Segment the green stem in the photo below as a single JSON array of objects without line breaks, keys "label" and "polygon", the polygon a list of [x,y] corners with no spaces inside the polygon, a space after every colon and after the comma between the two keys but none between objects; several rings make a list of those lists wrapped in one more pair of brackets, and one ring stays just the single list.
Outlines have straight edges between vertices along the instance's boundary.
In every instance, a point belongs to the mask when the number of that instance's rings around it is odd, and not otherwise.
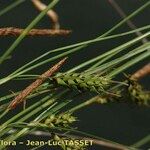
[{"label": "green stem", "polygon": [[148,32],[146,33],[141,36],[134,39],[130,41],[115,48],[106,52],[105,53],[90,60],[81,64],[76,67],[73,68],[68,71],[68,73],[71,72],[73,72],[90,64],[96,61],[100,60],[105,57],[115,53],[115,54],[120,52],[126,48],[127,48],[132,45],[144,38],[149,36],[150,34],[150,32]]},{"label": "green stem", "polygon": [[126,69],[140,61],[148,57],[150,57],[150,50],[148,50],[148,51],[143,53],[137,57],[129,61],[123,65],[117,68],[108,75],[108,77],[112,78],[113,77],[121,72],[122,72]]},{"label": "green stem", "polygon": [[[30,99],[40,95],[40,94],[44,94],[45,93],[50,92],[50,90],[44,90],[42,91],[37,92],[39,93],[34,93],[28,96],[27,99]],[[13,97],[14,95],[15,94],[10,94],[12,95],[5,96],[1,98],[0,97],[0,101],[3,101],[8,99],[9,98]],[[9,111],[7,108],[8,105],[7,104],[3,104],[6,105],[6,110],[0,115],[0,119],[8,113]],[[13,117],[19,117],[17,115]],[[18,91],[16,94],[19,93]],[[0,111],[1,111],[1,110],[0,109]],[[11,117],[11,119],[12,119],[12,118]]]},{"label": "green stem", "polygon": [[[26,98],[29,99],[39,95],[50,91],[50,90],[47,89],[51,87],[50,86],[45,84],[42,84],[39,88],[35,89],[37,90],[33,92],[34,93],[30,95]],[[6,101],[7,100],[19,94],[21,91],[19,91],[14,93],[1,97],[0,98],[0,102]]]},{"label": "green stem", "polygon": [[148,0],[148,2],[146,3],[138,9],[124,19],[115,26],[102,35],[103,36],[105,36],[111,33],[123,24],[130,19],[135,16],[140,12],[150,5],[150,1]]},{"label": "green stem", "polygon": [[[48,115],[53,114],[57,112],[71,101],[66,100],[68,101],[65,101],[60,104],[59,103],[56,107],[52,107],[54,106],[53,104],[50,108],[53,108],[51,109],[50,110],[52,111],[49,111],[49,108],[48,110],[49,112],[50,113],[44,112],[46,113],[46,116],[43,117],[43,113],[39,118],[39,116],[34,119],[29,125],[34,123],[34,122],[38,123],[39,122],[44,118],[48,116],[47,115]],[[15,134],[14,134],[4,140],[12,141],[15,140],[20,137],[28,133],[29,131],[30,133],[30,128],[26,127],[27,128],[24,128],[20,131]],[[19,121],[22,122],[22,120]],[[1,147],[3,147],[2,145]]]},{"label": "green stem", "polygon": [[[120,46],[105,53],[97,57],[86,62],[79,65],[80,66],[75,67],[67,72],[72,72],[77,70],[81,68],[87,66],[85,65],[89,65],[89,64],[101,59],[118,51],[120,52],[122,50],[139,41],[143,38],[147,37],[148,35],[149,37],[150,32],[146,33],[145,34],[130,41]],[[78,47],[71,50],[58,55],[51,58],[43,61],[26,69],[25,69],[22,71],[16,74],[11,76],[11,75],[5,78],[0,81],[0,84],[2,84],[17,76],[22,74],[33,69],[42,65],[48,62],[55,60],[59,58],[67,55],[71,53],[76,51],[78,48]]]},{"label": "green stem", "polygon": [[[51,132],[54,130],[71,132],[77,134],[83,135],[87,138],[98,139],[96,140],[104,141],[104,142],[112,144],[113,148],[128,150],[138,150],[135,148],[131,148],[133,147],[128,146],[112,141],[105,139],[89,133],[84,133],[86,132],[75,129],[71,128],[57,127],[51,127],[47,126],[44,124],[37,124],[33,125],[28,125],[27,124],[28,128],[32,128],[34,127],[39,128],[43,127],[41,128],[45,128],[45,129],[50,131]],[[20,127],[22,128],[27,127],[22,122],[22,125],[17,126],[16,124],[16,127]],[[66,135],[67,137],[67,134]]]},{"label": "green stem", "polygon": [[[135,16],[140,12],[150,5],[150,1],[146,3],[138,9],[131,14],[116,25],[111,29],[103,34],[104,35],[99,36],[94,40],[96,40],[100,38],[104,37],[108,35],[116,29],[122,25],[128,20]],[[28,66],[29,65],[30,65],[40,59],[46,56],[52,52],[54,52],[62,50],[69,48],[72,48],[72,44],[70,47],[68,46],[61,48],[56,49],[52,51],[50,51],[44,54],[30,62],[20,68],[22,69]],[[84,45],[79,46],[76,50],[79,50],[86,47],[87,46],[86,44]],[[20,69],[16,70],[18,71],[19,70],[20,72]],[[137,29],[136,30],[137,32]]]},{"label": "green stem", "polygon": [[115,67],[117,64],[121,63],[126,60],[131,58],[132,57],[137,55],[145,51],[150,48],[150,42],[147,43],[133,50],[126,54],[121,57],[115,59],[111,61],[100,66],[96,69],[92,71],[90,71],[90,74],[93,73],[105,70],[106,69]]},{"label": "green stem", "polygon": [[[55,52],[59,52],[60,51],[69,49],[77,47],[76,51],[77,50],[79,50],[78,47],[79,46],[83,46],[89,44],[90,44],[101,41],[112,39],[120,37],[134,33],[138,31],[140,31],[145,30],[150,28],[150,25],[147,25],[147,26],[134,30],[127,32],[114,35],[105,37],[103,38],[98,38],[91,40],[81,42],[67,46],[59,48],[49,51],[46,53],[42,55],[28,63],[18,69],[8,76],[16,75],[15,74],[17,73],[33,63],[34,63],[39,60],[48,55]],[[64,53],[66,54],[62,56],[61,54],[58,58],[62,57],[68,54],[75,52],[74,48],[73,50],[69,50],[69,53]],[[53,60],[52,58],[51,62]],[[56,57],[55,59],[57,59]]]},{"label": "green stem", "polygon": [[67,112],[72,113],[73,113],[78,110],[84,107],[91,105],[93,103],[97,102],[97,99],[98,98],[95,97],[91,98],[91,99],[84,102],[68,110]]},{"label": "green stem", "polygon": [[[21,118],[17,121],[19,122],[26,121],[24,120],[28,119],[36,114],[40,111],[43,110],[51,104],[57,99],[62,96],[67,92],[68,92],[68,90],[64,90],[66,91],[59,93],[61,94],[55,95],[56,96],[52,97],[54,95],[47,96],[41,100],[32,105],[26,109],[22,111],[10,119],[4,123],[3,122],[2,127],[4,127],[0,129],[1,131],[1,129],[4,131],[2,132],[0,131],[0,137],[1,135],[2,137],[3,133],[5,133],[4,129],[3,129],[4,128],[9,124],[16,120],[16,119]],[[27,113],[29,114],[25,115]],[[19,117],[23,116],[22,117],[22,118]],[[29,113],[27,112],[31,112]],[[7,130],[8,130],[7,128],[6,132]]]},{"label": "green stem", "polygon": [[0,119],[8,113],[10,111],[7,109],[0,115]]},{"label": "green stem", "polygon": [[26,1],[27,0],[18,0],[14,2],[5,8],[0,11],[0,16],[4,15],[6,13],[16,7],[22,3]]},{"label": "green stem", "polygon": [[[120,67],[119,67],[115,70],[111,72],[111,73],[107,76],[111,78],[118,74],[127,68],[131,66],[144,59],[145,58],[150,56],[150,50],[147,50],[147,52],[143,52],[142,54],[135,58],[129,61]],[[67,111],[72,113],[74,112],[93,103],[98,102],[97,97],[94,97],[89,100],[87,100],[87,101],[80,104],[76,106],[69,110]]]},{"label": "green stem", "polygon": [[[42,104],[42,106],[46,103],[47,105],[47,102],[46,101],[51,98],[51,96],[47,96],[43,98],[43,99],[32,105],[26,109],[15,115],[15,116],[8,120],[4,123],[1,125],[0,134],[1,137],[11,129],[7,128],[8,125],[13,122],[17,120],[15,119],[20,119],[16,122],[26,121],[25,120],[29,118],[35,114],[36,114],[35,111],[38,112],[37,110],[41,111],[40,110],[45,108],[41,107]],[[19,117],[24,116],[21,118]],[[25,115],[26,114],[28,115]]]},{"label": "green stem", "polygon": [[[26,109],[22,111],[16,115],[14,116],[3,124],[3,126],[6,126],[10,123],[14,121],[18,118],[19,118],[27,113],[31,111],[34,111],[36,107],[38,108],[39,107],[40,109],[40,105],[41,105],[45,102],[50,98],[50,96],[46,96],[46,97],[36,103],[32,105]],[[32,113],[29,113],[30,116]]]},{"label": "green stem", "polygon": [[6,58],[12,53],[19,44],[25,37],[30,30],[44,17],[48,10],[54,7],[59,1],[60,0],[53,0],[47,7],[47,8],[42,11],[34,20],[30,23],[22,33],[16,40],[6,51],[0,58],[0,64],[2,64],[5,59]]},{"label": "green stem", "polygon": [[150,142],[150,134],[144,137],[144,138],[137,142],[130,146],[137,148],[138,148],[144,145],[149,142]]}]

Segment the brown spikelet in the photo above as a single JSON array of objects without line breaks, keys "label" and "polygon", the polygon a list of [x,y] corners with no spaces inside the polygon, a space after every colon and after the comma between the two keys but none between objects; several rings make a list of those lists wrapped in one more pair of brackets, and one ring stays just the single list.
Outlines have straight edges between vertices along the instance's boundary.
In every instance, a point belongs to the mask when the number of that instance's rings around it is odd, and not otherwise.
[{"label": "brown spikelet", "polygon": [[145,76],[150,74],[150,63],[146,65],[134,73],[131,77],[132,78],[138,80]]},{"label": "brown spikelet", "polygon": [[13,109],[19,104],[24,101],[26,97],[30,94],[38,87],[48,78],[54,74],[64,63],[67,58],[67,57],[63,59],[56,64],[47,71],[41,75],[40,74],[39,78],[27,87],[17,96],[12,101],[8,107],[9,110]]},{"label": "brown spikelet", "polygon": [[[57,29],[58,30],[52,29],[34,29],[30,30],[27,34],[29,36],[63,36],[67,35],[71,33],[71,30],[67,30]],[[24,29],[17,28],[11,27],[8,27],[4,28],[0,28],[0,36],[18,36],[22,33]]]}]

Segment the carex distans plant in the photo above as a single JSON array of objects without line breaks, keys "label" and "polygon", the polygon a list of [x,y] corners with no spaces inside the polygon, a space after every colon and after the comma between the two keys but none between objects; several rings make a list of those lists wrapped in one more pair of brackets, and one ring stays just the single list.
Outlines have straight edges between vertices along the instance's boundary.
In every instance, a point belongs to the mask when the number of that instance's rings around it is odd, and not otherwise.
[{"label": "carex distans plant", "polygon": [[[26,108],[15,112],[12,116],[12,109],[7,108],[11,108],[17,109],[17,107],[8,107],[0,108],[1,113],[0,116],[0,121],[5,122],[1,124],[0,137],[7,141],[14,141],[28,134],[34,134],[36,130],[44,130],[56,133],[60,132],[64,134],[72,131],[79,135],[79,131],[71,126],[77,119],[73,115],[73,113],[84,107],[96,102],[102,104],[106,104],[109,102],[114,102],[123,100],[113,95],[129,94],[129,97],[133,103],[149,105],[149,93],[144,91],[142,87],[135,81],[130,81],[122,83],[114,80],[118,80],[117,75],[138,62],[150,56],[150,43],[143,44],[140,46],[135,44],[144,38],[148,38],[150,35],[149,31],[142,35],[116,47],[107,51],[102,54],[101,53],[89,60],[85,61],[64,73],[59,73],[54,76],[49,75],[37,76],[36,82],[32,82],[27,88],[22,88],[18,91],[19,97],[15,98],[14,104],[8,106],[20,106],[21,102],[26,102],[26,99],[30,98],[33,103],[27,103]],[[33,77],[33,75],[27,74],[28,72],[45,64],[49,64],[49,63],[70,55],[76,52],[84,49],[91,44],[109,39],[109,40],[127,35],[141,31],[150,29],[149,25],[127,32],[115,35],[109,35],[115,30],[150,5],[150,0],[142,6],[102,35],[97,36],[97,38],[86,41],[50,50],[36,58],[25,64],[7,76],[0,79],[0,85],[5,85],[6,82],[12,81],[19,77],[19,81]],[[58,0],[54,0],[49,3],[47,8],[45,9],[32,21],[15,41],[4,53],[0,58],[0,65],[2,65],[11,55],[24,38],[31,33],[31,30],[48,12],[52,8],[60,1]],[[95,94],[91,94],[92,98],[84,101],[79,101],[79,104],[69,107],[74,104],[74,98],[71,94],[82,96],[85,91],[89,93],[94,92]],[[107,146],[113,147],[119,149],[129,149],[130,146],[126,146],[102,139],[95,136],[96,139],[99,139]],[[0,98],[0,103],[8,105],[8,101],[12,100],[13,95],[7,95]],[[2,11],[0,11],[0,15],[22,2],[16,1],[19,3],[15,3],[9,7]],[[62,147],[64,150],[81,150],[84,148],[78,147]],[[61,137],[55,136],[53,140],[58,140],[65,139],[65,137],[59,136]],[[87,73],[83,68],[92,69],[94,73]],[[124,51],[127,54],[123,56],[116,55]],[[95,137],[88,134],[82,132],[83,135],[87,137]],[[0,145],[0,149],[6,149],[6,145]],[[70,91],[71,90],[76,90],[81,92],[80,94]],[[106,69],[108,74],[97,74],[102,71],[106,73]],[[48,78],[50,79],[49,83],[44,83]],[[84,72],[76,73],[82,69]],[[63,89],[59,86],[68,87]],[[127,53],[128,48],[132,48]],[[122,84],[126,86],[117,86]],[[41,148],[39,145],[35,148]],[[128,90],[125,92],[124,87]],[[40,127],[39,123],[43,123]],[[136,47],[134,50],[134,44]],[[31,126],[32,123],[35,126]]]}]

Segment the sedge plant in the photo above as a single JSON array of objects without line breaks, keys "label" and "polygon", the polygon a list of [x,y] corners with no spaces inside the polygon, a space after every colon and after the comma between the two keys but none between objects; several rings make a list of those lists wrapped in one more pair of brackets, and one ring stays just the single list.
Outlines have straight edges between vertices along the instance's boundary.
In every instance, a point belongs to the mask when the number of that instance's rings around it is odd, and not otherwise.
[{"label": "sedge plant", "polygon": [[[32,83],[40,78],[42,73],[36,74],[31,74],[30,72],[46,64],[54,65],[57,62],[66,57],[67,57],[66,64],[68,60],[74,57],[74,53],[80,55],[80,52],[84,50],[85,54],[87,46],[103,42],[119,38],[130,36],[138,31],[143,31],[142,35],[133,38],[126,42],[104,52],[95,57],[73,67],[65,71],[57,71],[51,76],[47,76],[36,89],[30,86],[31,89],[29,94],[26,93],[26,97],[21,97],[21,102],[25,105],[23,109],[20,104],[16,103],[15,107],[10,107],[13,99],[19,94],[22,95],[25,88],[14,93],[6,95],[1,95],[0,100],[0,138],[6,141],[12,142],[28,135],[33,134],[37,131],[49,133],[51,133],[50,138],[55,141],[60,141],[63,143],[59,146],[65,150],[83,150],[89,148],[85,146],[67,146],[62,142],[66,139],[74,140],[74,136],[70,136],[70,134],[79,135],[78,138],[82,135],[88,139],[102,141],[107,148],[109,148],[136,150],[150,141],[149,135],[132,145],[121,144],[111,140],[102,138],[87,132],[81,131],[72,125],[79,120],[75,112],[86,107],[90,107],[91,104],[96,103],[97,105],[102,104],[100,105],[116,102],[119,106],[120,102],[134,104],[140,107],[140,106],[149,107],[150,103],[150,92],[143,89],[136,79],[132,78],[132,75],[122,75],[122,79],[118,80],[117,76],[121,74],[134,65],[144,60],[150,59],[150,42],[141,43],[142,39],[150,37],[150,25],[146,25],[142,27],[122,33],[116,34],[112,33],[129,20],[139,14],[150,6],[150,1],[147,1],[145,4],[133,12],[109,30],[93,39],[88,40],[51,50],[50,50],[20,67],[8,75],[0,78],[0,84],[2,87],[11,82],[26,82],[30,81]],[[59,6],[59,0],[52,0],[48,5],[24,30],[21,34],[4,53],[0,56],[0,66],[2,66],[13,53],[17,53],[16,48],[23,40],[36,24],[45,16],[47,12],[58,4]],[[23,0],[13,2],[11,5],[0,11],[0,16],[4,15],[19,5],[24,3],[27,1]],[[83,101],[77,104],[72,103],[84,95],[89,95],[89,98],[85,97]],[[0,149],[7,149],[7,145],[0,145]],[[44,146],[37,146],[30,149],[40,149]],[[65,64],[61,66],[65,69]],[[119,55],[123,53],[125,55]]]}]

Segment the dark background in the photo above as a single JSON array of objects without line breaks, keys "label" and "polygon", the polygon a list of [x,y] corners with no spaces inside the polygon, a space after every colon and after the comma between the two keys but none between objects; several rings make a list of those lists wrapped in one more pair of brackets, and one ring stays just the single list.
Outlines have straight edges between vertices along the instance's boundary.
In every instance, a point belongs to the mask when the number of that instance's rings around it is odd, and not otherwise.
[{"label": "dark background", "polygon": [[[111,5],[109,4],[107,0],[65,0],[58,3],[58,5],[54,8],[60,17],[61,28],[74,30],[70,36],[64,37],[56,37],[52,38],[44,37],[29,37],[23,40],[19,46],[15,50],[12,56],[12,59],[4,63],[0,69],[1,77],[5,76],[21,66],[49,50],[94,38],[102,34],[119,22],[121,18]],[[139,140],[150,133],[150,112],[149,108],[144,107],[130,106],[126,104],[109,104],[107,105],[95,105],[79,111],[77,114],[80,120],[77,124],[80,130],[88,132],[107,139],[129,145]],[[39,13],[33,6],[31,2],[28,0],[27,1],[8,13],[0,17],[0,27],[7,27],[11,26],[16,27],[25,28]],[[135,35],[126,37],[99,43],[101,44],[95,44],[83,50],[79,53],[75,53],[68,61],[65,68],[66,70],[85,61],[86,60],[115,47],[135,37]],[[125,12],[129,14],[148,1],[146,0],[141,1],[137,0],[117,0],[118,3]],[[141,14],[132,19],[138,28],[149,24],[150,11],[147,7]],[[27,83],[23,82],[14,82],[1,87],[1,95],[7,94],[9,90],[16,91],[24,88]],[[16,37],[0,37],[0,55],[15,41]],[[48,17],[46,16],[35,26],[38,28],[51,28],[51,23]],[[131,73],[133,72],[149,61],[145,60],[131,68],[126,72]],[[47,69],[51,64],[47,64],[31,72],[37,73],[41,73]],[[12,2],[14,0],[5,1],[7,0],[0,0],[0,9],[2,9]],[[118,33],[128,31],[129,27],[125,24],[118,29],[113,33]],[[149,88],[149,79],[147,78],[141,81],[146,88]],[[145,149],[150,148],[150,143],[142,148]],[[49,0],[42,0],[48,5]]]}]

